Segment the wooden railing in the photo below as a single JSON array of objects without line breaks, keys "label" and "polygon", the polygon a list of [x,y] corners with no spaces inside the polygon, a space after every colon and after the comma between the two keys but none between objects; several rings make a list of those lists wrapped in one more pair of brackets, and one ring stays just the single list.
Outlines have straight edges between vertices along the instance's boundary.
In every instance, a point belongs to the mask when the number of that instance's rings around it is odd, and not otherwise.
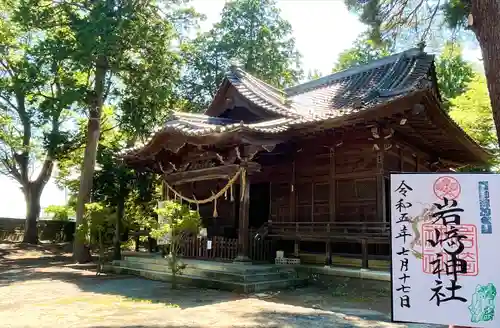
[{"label": "wooden railing", "polygon": [[265,238],[258,239],[254,238],[250,234],[249,243],[249,256],[253,261],[262,262],[270,262],[274,261],[276,251],[275,246],[275,241]]},{"label": "wooden railing", "polygon": [[[180,256],[187,258],[193,258],[211,260],[229,261],[234,259],[237,255],[238,249],[238,240],[236,239],[215,236],[210,238],[203,238],[191,237],[184,240],[180,249]],[[210,247],[208,247],[210,241],[211,243]]]},{"label": "wooden railing", "polygon": [[[208,260],[227,261],[231,261],[235,259],[238,254],[238,239],[234,238],[229,238],[217,236],[206,238],[200,238],[194,237],[186,238],[183,242],[180,251],[181,256],[188,258],[192,258]],[[262,262],[267,262],[271,260],[274,255],[274,244],[272,240],[265,239],[261,240],[256,240],[253,238],[249,238],[249,256],[253,261]],[[210,240],[211,241],[210,250],[208,246]]]},{"label": "wooden railing", "polygon": [[269,237],[294,237],[307,240],[323,240],[327,239],[334,240],[356,240],[365,239],[374,241],[378,240],[382,242],[389,242],[390,230],[390,224],[385,222],[268,222]]}]

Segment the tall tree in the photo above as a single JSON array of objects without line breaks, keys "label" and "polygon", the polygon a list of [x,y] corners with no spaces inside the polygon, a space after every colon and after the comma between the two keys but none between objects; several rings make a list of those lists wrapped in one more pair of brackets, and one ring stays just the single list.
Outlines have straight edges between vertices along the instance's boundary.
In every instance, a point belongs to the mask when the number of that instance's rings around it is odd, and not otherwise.
[{"label": "tall tree", "polygon": [[318,79],[322,77],[322,75],[321,71],[317,69],[312,69],[314,70],[309,70],[307,74],[307,81]]},{"label": "tall tree", "polygon": [[53,34],[34,29],[14,14],[25,9],[16,1],[7,3],[2,2],[0,6],[2,20],[0,24],[0,122],[0,173],[9,177],[18,182],[26,200],[26,221],[23,241],[29,243],[38,243],[37,222],[40,212],[40,199],[44,188],[51,176],[55,161],[80,143],[77,131],[71,128],[71,122],[81,99],[76,90],[83,87],[85,81],[80,73],[72,69],[72,64],[63,48],[56,40]]},{"label": "tall tree", "polygon": [[449,42],[444,47],[443,51],[437,59],[436,64],[436,72],[438,80],[439,89],[442,96],[445,108],[448,110],[450,105],[449,101],[465,92],[469,83],[472,79],[474,75],[473,67],[470,63],[463,59],[462,54],[462,49],[460,45]]},{"label": "tall tree", "polygon": [[500,2],[496,0],[370,0],[363,1],[355,0],[344,0],[349,8],[360,13],[361,20],[370,26],[373,40],[378,41],[404,35],[408,36],[408,32],[416,32],[419,39],[425,41],[433,31],[440,31],[445,24],[454,31],[466,29],[473,32],[478,42],[482,52],[485,72],[497,135],[500,135],[500,30],[497,26],[500,19]]},{"label": "tall tree", "polygon": [[212,99],[229,66],[231,61],[235,61],[247,71],[276,87],[284,87],[293,84],[299,80],[302,75],[299,62],[300,56],[295,46],[291,25],[280,16],[280,12],[274,0],[234,0],[226,2],[222,12],[221,19],[211,30],[198,36],[192,43],[185,45],[189,66],[184,77],[185,97],[197,105],[193,110],[200,110]]},{"label": "tall tree", "polygon": [[386,42],[382,44],[378,44],[371,40],[365,32],[355,40],[352,47],[340,53],[336,63],[331,72],[337,72],[359,65],[363,65],[391,54],[392,50],[390,44]]},{"label": "tall tree", "polygon": [[471,81],[466,85],[465,92],[450,100],[451,109],[450,116],[474,139],[482,146],[495,151],[499,148],[497,147],[498,141],[496,136],[488,93],[487,84],[484,75],[476,73]]},{"label": "tall tree", "polygon": [[[48,0],[24,0],[25,8],[22,17],[33,26],[43,30],[54,29],[58,41],[69,54],[74,66],[87,73],[88,81],[84,91],[88,120],[86,132],[86,143],[81,172],[76,215],[77,226],[85,224],[84,215],[85,205],[90,200],[97,149],[99,139],[102,110],[105,104],[122,101],[127,102],[129,106],[120,106],[120,115],[126,125],[131,122],[136,122],[140,118],[146,122],[162,109],[169,108],[164,104],[172,99],[171,94],[180,72],[181,63],[175,43],[178,35],[176,29],[177,24],[189,18],[189,12],[178,10],[177,4],[183,1],[171,0],[158,3],[152,0],[123,1],[109,0],[88,1],[78,0],[67,0],[55,2]],[[80,239],[75,239],[74,257],[77,262],[89,261],[89,255]]]}]

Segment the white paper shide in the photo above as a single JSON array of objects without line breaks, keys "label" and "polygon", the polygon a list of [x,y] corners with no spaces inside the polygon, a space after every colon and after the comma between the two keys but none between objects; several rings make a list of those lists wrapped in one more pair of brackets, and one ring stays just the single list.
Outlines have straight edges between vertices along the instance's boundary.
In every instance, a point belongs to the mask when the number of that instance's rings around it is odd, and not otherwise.
[{"label": "white paper shide", "polygon": [[500,234],[495,225],[498,220],[498,202],[492,201],[500,197],[500,176],[492,174],[428,174],[391,174],[391,225],[393,321],[469,326],[474,327],[500,327],[500,318],[495,309],[498,301],[497,288],[500,284]]}]

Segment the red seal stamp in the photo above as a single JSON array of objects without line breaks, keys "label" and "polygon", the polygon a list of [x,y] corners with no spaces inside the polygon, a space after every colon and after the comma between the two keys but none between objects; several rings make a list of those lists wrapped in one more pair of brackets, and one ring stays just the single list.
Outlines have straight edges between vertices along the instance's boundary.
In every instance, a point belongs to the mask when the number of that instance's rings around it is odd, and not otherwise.
[{"label": "red seal stamp", "polygon": [[433,187],[435,195],[441,200],[445,198],[450,199],[456,199],[460,195],[461,191],[461,187],[457,179],[449,176],[445,176],[438,178],[435,182]]}]

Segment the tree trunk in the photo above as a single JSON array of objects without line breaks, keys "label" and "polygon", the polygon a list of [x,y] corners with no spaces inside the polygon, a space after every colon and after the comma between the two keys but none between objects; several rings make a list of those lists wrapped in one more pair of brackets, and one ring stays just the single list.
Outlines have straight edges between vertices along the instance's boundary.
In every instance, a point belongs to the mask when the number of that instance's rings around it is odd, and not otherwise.
[{"label": "tree trunk", "polygon": [[113,259],[116,260],[121,260],[121,235],[122,225],[124,214],[125,200],[121,195],[117,205],[117,211],[115,229],[114,246],[113,255]]},{"label": "tree trunk", "polygon": [[[23,175],[25,180],[22,189],[25,197],[26,205],[26,215],[25,230],[23,238],[23,243],[38,244],[38,235],[37,222],[41,211],[40,200],[42,192],[52,173],[53,167],[53,162],[49,155],[45,160],[41,170],[36,180],[30,182],[26,173]],[[22,172],[27,172],[26,166],[24,167]]]},{"label": "tree trunk", "polygon": [[[87,128],[87,139],[80,179],[80,185],[77,202],[76,215],[76,228],[82,226],[85,230],[86,224],[84,218],[85,210],[85,206],[90,200],[91,193],[93,182],[93,177],[97,153],[98,142],[100,135],[100,121],[104,99],[104,89],[106,70],[106,58],[100,57],[97,62],[96,66],[94,92],[89,98],[89,118]],[[85,244],[85,241],[79,238],[75,238],[74,244],[73,255],[74,260],[79,263],[85,263],[90,261],[91,259],[88,249]]]},{"label": "tree trunk", "polygon": [[497,136],[500,136],[500,28],[497,26],[500,19],[500,0],[473,0],[471,13],[473,19],[473,23],[471,27],[476,36],[482,51],[483,60],[485,72],[490,98]]},{"label": "tree trunk", "polygon": [[31,183],[28,183],[28,186],[24,188],[23,187],[24,191],[26,203],[26,218],[24,235],[23,239],[23,243],[36,244],[38,243],[38,238],[37,221],[39,217],[41,209],[40,203],[41,193],[41,188],[35,184]]}]

